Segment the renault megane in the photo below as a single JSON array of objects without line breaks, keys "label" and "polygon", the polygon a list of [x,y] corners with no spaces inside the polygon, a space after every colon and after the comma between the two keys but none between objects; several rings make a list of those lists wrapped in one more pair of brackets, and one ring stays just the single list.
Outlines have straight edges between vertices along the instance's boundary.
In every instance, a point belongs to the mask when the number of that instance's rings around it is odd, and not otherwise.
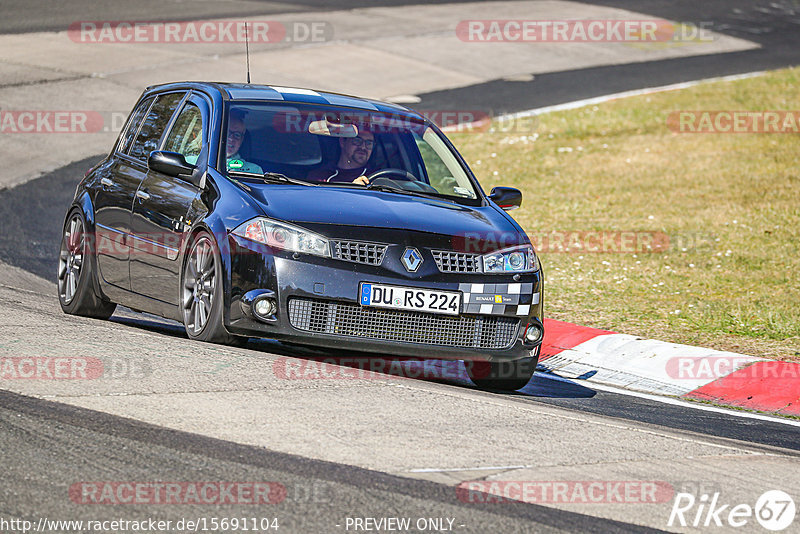
[{"label": "renault megane", "polygon": [[487,196],[458,152],[437,126],[414,111],[390,103],[310,90],[256,85],[185,82],[148,87],[134,108],[112,151],[81,180],[65,220],[58,275],[59,300],[65,313],[108,318],[118,304],[182,321],[189,338],[225,344],[256,336],[321,347],[340,347],[382,355],[467,360],[471,379],[482,388],[519,389],[533,375],[543,334],[543,280],[539,261],[527,235],[505,211],[521,206],[522,194],[514,188],[496,187]]}]

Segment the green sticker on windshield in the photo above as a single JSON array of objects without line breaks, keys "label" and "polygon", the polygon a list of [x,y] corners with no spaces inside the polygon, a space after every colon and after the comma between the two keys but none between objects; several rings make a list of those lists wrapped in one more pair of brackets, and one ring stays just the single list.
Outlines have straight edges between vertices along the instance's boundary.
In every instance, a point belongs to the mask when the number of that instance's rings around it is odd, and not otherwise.
[{"label": "green sticker on windshield", "polygon": [[238,169],[243,167],[244,165],[244,160],[235,159],[230,161],[229,160],[228,166],[229,168]]}]

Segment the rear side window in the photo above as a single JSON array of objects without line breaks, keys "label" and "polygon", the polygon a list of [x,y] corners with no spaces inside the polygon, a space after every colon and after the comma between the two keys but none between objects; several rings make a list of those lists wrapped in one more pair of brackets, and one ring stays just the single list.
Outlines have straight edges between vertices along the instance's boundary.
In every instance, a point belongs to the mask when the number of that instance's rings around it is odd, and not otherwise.
[{"label": "rear side window", "polygon": [[201,151],[203,143],[203,133],[202,114],[199,108],[193,103],[188,103],[183,109],[175,122],[167,139],[165,145],[164,150],[175,152],[182,154],[188,163],[195,164]]},{"label": "rear side window", "polygon": [[138,159],[146,159],[153,150],[157,150],[162,135],[177,106],[183,97],[184,93],[170,93],[170,94],[159,96],[144,121],[130,151],[131,156]]},{"label": "rear side window", "polygon": [[138,131],[141,120],[153,101],[155,97],[150,97],[140,103],[131,115],[125,135],[118,148],[119,152],[126,153]]}]

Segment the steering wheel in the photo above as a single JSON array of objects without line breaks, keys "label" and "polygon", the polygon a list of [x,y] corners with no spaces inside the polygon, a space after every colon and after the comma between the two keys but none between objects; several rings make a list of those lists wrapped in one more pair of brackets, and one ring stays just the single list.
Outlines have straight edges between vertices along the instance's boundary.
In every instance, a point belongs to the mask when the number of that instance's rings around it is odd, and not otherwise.
[{"label": "steering wheel", "polygon": [[367,176],[368,181],[371,183],[376,179],[388,176],[392,176],[392,179],[398,179],[404,181],[412,181],[416,182],[419,180],[413,174],[404,170],[396,168],[386,168],[374,172]]},{"label": "steering wheel", "polygon": [[[374,185],[384,185],[401,189],[408,191],[414,191],[433,194],[438,194],[438,190],[426,183],[418,180],[413,174],[396,168],[388,168],[371,174],[368,178],[369,182],[368,188]],[[397,180],[388,178],[384,175],[389,175],[399,177]]]}]

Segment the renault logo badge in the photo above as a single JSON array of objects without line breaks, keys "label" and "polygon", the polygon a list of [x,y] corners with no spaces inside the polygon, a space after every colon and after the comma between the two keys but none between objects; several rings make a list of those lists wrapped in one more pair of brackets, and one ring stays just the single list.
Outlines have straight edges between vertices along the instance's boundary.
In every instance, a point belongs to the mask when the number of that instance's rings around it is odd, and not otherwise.
[{"label": "renault logo badge", "polygon": [[404,265],[408,272],[416,272],[423,261],[422,257],[418,250],[412,247],[405,248],[405,250],[401,258]]}]

